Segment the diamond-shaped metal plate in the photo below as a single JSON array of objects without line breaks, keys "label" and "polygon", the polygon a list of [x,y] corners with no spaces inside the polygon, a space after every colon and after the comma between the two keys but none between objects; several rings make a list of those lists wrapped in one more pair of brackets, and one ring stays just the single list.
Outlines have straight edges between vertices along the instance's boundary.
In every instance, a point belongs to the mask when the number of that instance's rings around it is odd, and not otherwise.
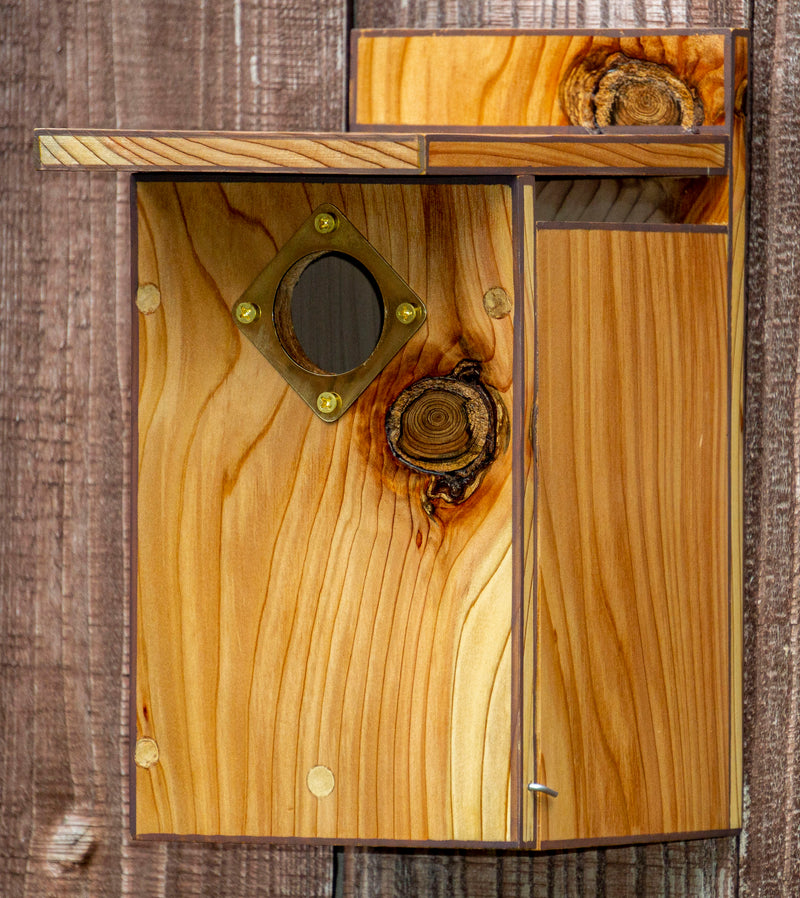
[{"label": "diamond-shaped metal plate", "polygon": [[[320,419],[330,423],[339,419],[388,363],[419,329],[426,319],[426,308],[421,299],[336,206],[324,203],[317,207],[232,307],[235,324],[300,396]],[[359,262],[371,275],[378,289],[383,306],[383,326],[374,350],[360,366],[343,373],[325,373],[305,359],[294,335],[287,303],[291,301],[291,288],[281,287],[288,273],[306,259],[310,261],[329,253],[336,253]],[[243,321],[236,311],[248,303],[258,309],[252,322]],[[321,233],[315,225],[321,216],[333,216],[335,228]]]}]

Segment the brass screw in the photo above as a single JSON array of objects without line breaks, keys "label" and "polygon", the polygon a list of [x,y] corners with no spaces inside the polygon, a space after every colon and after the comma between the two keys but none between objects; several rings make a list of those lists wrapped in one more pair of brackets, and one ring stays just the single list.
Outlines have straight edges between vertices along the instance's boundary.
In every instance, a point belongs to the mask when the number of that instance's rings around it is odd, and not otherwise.
[{"label": "brass screw", "polygon": [[237,321],[242,324],[250,324],[255,322],[260,316],[260,309],[256,304],[248,302],[240,302],[235,309],[235,316]]},{"label": "brass screw", "polygon": [[136,742],[134,758],[136,765],[147,770],[159,761],[159,749],[155,740],[149,737],[141,737]]},{"label": "brass screw", "polygon": [[333,790],[335,786],[335,778],[333,773],[327,766],[321,765],[317,765],[309,770],[307,777],[307,786],[310,792],[317,798],[323,798],[328,796]]},{"label": "brass screw", "polygon": [[418,313],[417,309],[411,302],[404,302],[399,304],[396,310],[396,317],[401,323],[407,325],[412,323],[416,320]]},{"label": "brass screw", "polygon": [[329,212],[321,212],[314,218],[314,226],[317,232],[321,234],[329,234],[335,231],[338,226],[338,220],[336,216]]},{"label": "brass screw", "polygon": [[324,391],[317,396],[317,407],[320,412],[327,415],[331,415],[337,411],[341,404],[341,397],[335,392]]},{"label": "brass screw", "polygon": [[157,310],[161,303],[161,295],[158,287],[151,283],[147,283],[138,287],[136,298],[136,304],[139,311],[146,315],[151,314]]}]

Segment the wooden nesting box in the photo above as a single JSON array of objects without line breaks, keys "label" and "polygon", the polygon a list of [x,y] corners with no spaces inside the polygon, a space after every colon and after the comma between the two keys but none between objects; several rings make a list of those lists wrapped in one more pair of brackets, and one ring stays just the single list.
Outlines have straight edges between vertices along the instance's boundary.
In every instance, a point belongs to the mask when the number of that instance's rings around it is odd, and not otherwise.
[{"label": "wooden nesting box", "polygon": [[746,36],[729,31],[696,33],[354,33],[351,132],[335,135],[39,131],[43,167],[133,170],[137,378],[135,518],[133,828],[136,835],[544,848],[729,834],[741,821],[741,502]]}]

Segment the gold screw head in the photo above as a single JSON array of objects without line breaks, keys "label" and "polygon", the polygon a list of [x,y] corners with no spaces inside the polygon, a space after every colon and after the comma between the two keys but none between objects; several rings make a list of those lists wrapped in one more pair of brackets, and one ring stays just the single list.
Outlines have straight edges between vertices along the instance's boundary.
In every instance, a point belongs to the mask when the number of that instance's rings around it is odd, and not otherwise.
[{"label": "gold screw head", "polygon": [[237,321],[242,324],[251,324],[258,320],[260,316],[260,309],[256,304],[248,302],[240,302],[235,309],[235,316]]},{"label": "gold screw head", "polygon": [[335,786],[335,778],[333,773],[327,766],[321,765],[317,765],[309,770],[307,776],[307,786],[310,792],[317,798],[323,798],[328,796],[333,790]]},{"label": "gold screw head", "polygon": [[142,737],[137,740],[135,747],[134,761],[136,765],[144,769],[148,769],[157,763],[159,759],[159,750],[157,742],[150,737]]},{"label": "gold screw head", "polygon": [[407,325],[412,323],[416,320],[418,313],[417,309],[411,302],[404,302],[399,304],[396,310],[396,317],[401,323]]},{"label": "gold screw head", "polygon": [[333,213],[327,212],[321,212],[314,218],[314,226],[317,232],[321,234],[329,234],[335,231],[338,226],[338,219]]},{"label": "gold screw head", "polygon": [[341,397],[335,392],[324,391],[318,395],[316,404],[319,411],[324,414],[331,415],[337,411],[341,404]]}]

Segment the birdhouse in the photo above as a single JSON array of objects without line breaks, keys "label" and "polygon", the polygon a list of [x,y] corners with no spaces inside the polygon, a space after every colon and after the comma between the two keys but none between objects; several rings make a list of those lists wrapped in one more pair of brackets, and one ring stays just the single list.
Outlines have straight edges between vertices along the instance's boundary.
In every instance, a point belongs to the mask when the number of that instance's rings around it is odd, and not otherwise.
[{"label": "birdhouse", "polygon": [[353,34],[350,131],[338,134],[38,131],[43,168],[131,170],[134,322],[133,515],[132,827],[136,836],[287,840],[371,844],[552,848],[721,835],[739,829],[741,818],[742,437],[747,39],[743,32],[357,32]]}]

